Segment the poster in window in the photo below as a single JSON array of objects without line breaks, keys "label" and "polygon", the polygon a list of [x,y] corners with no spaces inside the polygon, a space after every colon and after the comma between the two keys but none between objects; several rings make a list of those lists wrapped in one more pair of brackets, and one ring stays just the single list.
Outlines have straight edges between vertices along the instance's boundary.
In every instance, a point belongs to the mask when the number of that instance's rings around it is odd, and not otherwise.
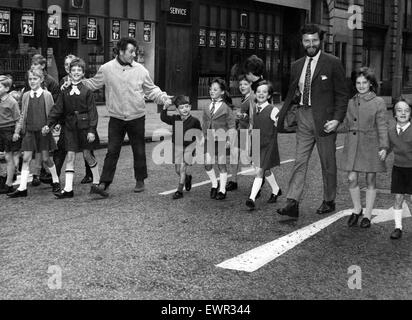
[{"label": "poster in window", "polygon": [[267,35],[266,38],[265,45],[266,43],[266,50],[272,50],[272,37],[271,35]]},{"label": "poster in window", "polygon": [[204,29],[199,29],[199,46],[204,47],[206,46],[206,30]]},{"label": "poster in window", "polygon": [[120,20],[112,20],[112,35],[111,40],[114,41],[118,41],[120,38]]},{"label": "poster in window", "polygon": [[263,50],[265,45],[264,43],[265,41],[264,35],[263,34],[259,34],[258,45],[258,49]]},{"label": "poster in window", "polygon": [[209,33],[209,47],[216,47],[216,30],[210,30]]},{"label": "poster in window", "polygon": [[68,19],[68,27],[67,38],[72,39],[79,39],[79,17],[77,16],[69,16]]},{"label": "poster in window", "polygon": [[35,16],[33,11],[24,11],[22,15],[21,22],[21,32],[23,36],[29,36],[33,37],[34,35],[34,30]]},{"label": "poster in window", "polygon": [[227,46],[227,36],[225,31],[220,31],[219,36],[219,47],[222,48],[226,48]]},{"label": "poster in window", "polygon": [[47,36],[51,38],[59,38],[59,28],[58,28],[60,24],[58,20],[59,18],[59,16],[54,14],[48,16],[47,29]]},{"label": "poster in window", "polygon": [[143,32],[143,36],[144,42],[149,42],[150,44],[151,40],[152,30],[152,26],[151,22],[145,22],[144,25]]},{"label": "poster in window", "polygon": [[230,43],[230,47],[233,48],[237,48],[237,33],[235,32],[231,32],[230,38],[231,36]]},{"label": "poster in window", "polygon": [[97,22],[95,18],[87,18],[87,28],[86,39],[89,40],[97,40]]},{"label": "poster in window", "polygon": [[246,39],[247,41],[245,33],[241,32],[243,33],[240,33],[239,40],[239,48],[242,49],[246,49]]},{"label": "poster in window", "polygon": [[255,48],[255,36],[252,32],[249,36],[249,49],[254,50]]},{"label": "poster in window", "polygon": [[10,10],[0,10],[0,35],[10,35]]},{"label": "poster in window", "polygon": [[128,37],[133,38],[137,37],[136,36],[136,22],[132,21],[129,21],[128,32]]},{"label": "poster in window", "polygon": [[274,42],[273,40],[274,47],[274,51],[279,51],[280,49],[280,40],[279,36],[274,36]]}]

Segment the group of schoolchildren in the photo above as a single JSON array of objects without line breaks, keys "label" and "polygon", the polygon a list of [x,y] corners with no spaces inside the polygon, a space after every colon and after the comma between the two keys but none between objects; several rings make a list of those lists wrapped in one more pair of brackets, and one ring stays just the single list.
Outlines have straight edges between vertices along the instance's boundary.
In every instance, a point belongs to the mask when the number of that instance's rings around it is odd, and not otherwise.
[{"label": "group of schoolchildren", "polygon": [[[72,84],[60,92],[55,99],[44,86],[44,70],[33,66],[28,72],[28,83],[30,87],[21,97],[21,105],[8,93],[12,85],[12,78],[0,75],[0,151],[6,151],[7,178],[1,191],[11,198],[26,197],[30,162],[34,154],[41,159],[52,175],[52,190],[57,199],[73,198],[73,185],[75,154],[82,151],[84,159],[90,170],[93,184],[99,184],[99,169],[93,150],[98,142],[96,129],[98,118],[93,93],[81,83],[85,70],[85,61],[70,55],[66,61]],[[169,115],[167,106],[161,113],[161,120],[173,126],[172,140],[175,145],[177,121],[182,122],[183,136],[188,130],[195,129],[202,133],[194,139],[174,148],[174,161],[179,179],[178,187],[172,199],[183,199],[183,189],[190,190],[192,185],[192,176],[186,171],[193,162],[193,148],[188,147],[194,142],[203,145],[205,169],[211,183],[210,199],[224,200],[228,192],[238,189],[237,177],[240,161],[234,161],[232,168],[233,180],[228,182],[228,172],[226,164],[226,152],[220,152],[218,131],[227,132],[231,142],[235,141],[235,158],[246,153],[255,168],[255,177],[245,206],[254,210],[256,200],[265,181],[270,185],[272,191],[267,203],[275,203],[282,192],[272,171],[280,162],[277,140],[277,116],[279,109],[271,103],[274,91],[271,83],[262,79],[254,80],[245,74],[239,77],[239,89],[243,98],[238,106],[233,105],[224,80],[216,77],[210,84],[210,104],[203,110],[203,124],[190,114],[191,106],[187,96],[178,96],[173,100],[179,115]],[[395,227],[390,239],[399,239],[402,235],[402,207],[405,194],[412,195],[412,131],[410,127],[411,107],[405,100],[398,101],[393,108],[396,126],[389,128],[386,116],[386,106],[382,98],[376,96],[377,80],[370,68],[362,68],[352,77],[357,93],[349,101],[346,118],[337,131],[346,134],[340,168],[348,173],[349,190],[354,208],[348,222],[349,227],[356,226],[361,215],[360,228],[371,227],[371,217],[376,195],[376,173],[385,171],[385,160],[392,150],[395,156],[392,172],[391,192],[395,195],[394,213]],[[62,153],[66,157],[65,186],[61,190],[58,170],[49,152],[57,149],[51,130],[57,125],[61,126],[60,141],[66,151]],[[254,140],[249,137],[240,140],[242,129],[249,133],[253,130],[259,130],[259,151],[257,155],[251,151]],[[18,155],[22,150],[23,156],[20,185],[15,191],[12,186]],[[366,173],[366,210],[362,209],[358,179],[360,173]],[[219,180],[213,167],[216,162],[219,173]]]},{"label": "group of schoolchildren", "polygon": [[[83,60],[72,55],[67,56],[65,60],[65,69],[72,81],[70,86],[60,91],[60,85],[45,71],[46,59],[40,55],[35,55],[32,60],[32,64],[27,73],[27,86],[20,95],[14,95],[9,92],[13,84],[12,76],[0,74],[0,151],[4,151],[7,165],[7,176],[1,180],[0,194],[6,194],[10,198],[27,197],[27,188],[31,166],[33,173],[32,187],[40,185],[39,176],[42,166],[46,167],[50,173],[52,191],[57,199],[73,198],[73,183],[75,156],[77,152],[83,152],[84,159],[88,166],[82,183],[91,183],[96,186],[100,179],[98,167],[93,151],[98,141],[97,130],[98,115],[92,91],[84,86],[81,82],[84,76],[86,66]],[[65,181],[65,187],[61,188],[59,177],[64,160],[66,160]],[[16,171],[19,167],[19,157],[21,157],[20,185],[14,190],[13,183],[16,178]],[[53,136],[53,130],[59,126],[61,131],[57,145]],[[52,158],[50,152],[55,152]]]}]

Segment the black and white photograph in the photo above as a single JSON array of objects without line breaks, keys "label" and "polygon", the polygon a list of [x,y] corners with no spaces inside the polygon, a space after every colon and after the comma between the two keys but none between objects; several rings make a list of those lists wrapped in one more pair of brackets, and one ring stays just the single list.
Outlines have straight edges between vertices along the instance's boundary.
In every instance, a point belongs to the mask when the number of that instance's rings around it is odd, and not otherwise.
[{"label": "black and white photograph", "polygon": [[0,300],[25,300],[104,300],[152,302],[147,319],[244,319],[263,319],[264,302],[324,300],[412,300],[412,133],[411,122],[412,94],[412,0],[0,0]]}]

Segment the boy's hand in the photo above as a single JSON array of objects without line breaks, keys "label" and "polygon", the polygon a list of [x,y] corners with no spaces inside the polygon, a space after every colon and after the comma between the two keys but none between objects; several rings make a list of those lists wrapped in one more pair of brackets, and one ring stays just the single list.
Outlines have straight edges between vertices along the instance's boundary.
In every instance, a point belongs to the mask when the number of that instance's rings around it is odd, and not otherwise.
[{"label": "boy's hand", "polygon": [[19,134],[15,133],[14,132],[12,139],[13,142],[15,142],[19,140],[20,136]]},{"label": "boy's hand", "polygon": [[43,127],[41,131],[43,136],[46,136],[50,131],[50,129],[47,125]]},{"label": "boy's hand", "polygon": [[90,144],[91,143],[95,141],[95,134],[90,132],[89,132],[87,136],[87,140]]},{"label": "boy's hand", "polygon": [[61,87],[61,91],[62,91],[67,88],[71,85],[71,80],[69,76],[68,80],[65,81]]},{"label": "boy's hand", "polygon": [[385,161],[387,155],[387,151],[384,149],[382,149],[382,150],[378,152],[379,158],[381,161]]}]

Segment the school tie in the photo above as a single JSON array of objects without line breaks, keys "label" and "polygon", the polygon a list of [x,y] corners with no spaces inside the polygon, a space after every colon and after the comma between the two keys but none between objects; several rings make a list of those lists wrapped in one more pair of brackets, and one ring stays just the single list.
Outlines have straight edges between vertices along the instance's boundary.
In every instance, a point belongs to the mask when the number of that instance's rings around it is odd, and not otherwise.
[{"label": "school tie", "polygon": [[401,127],[397,128],[399,129],[398,136],[400,136],[403,132],[403,128]]},{"label": "school tie", "polygon": [[215,109],[215,105],[216,103],[214,100],[212,103],[212,108],[210,110],[210,116],[212,117],[214,113]]},{"label": "school tie", "polygon": [[70,95],[77,94],[75,95],[80,95],[80,92],[77,86],[78,85],[72,85],[72,90],[70,91]]},{"label": "school tie", "polygon": [[257,106],[257,114],[260,114],[262,107],[261,106]]},{"label": "school tie", "polygon": [[310,58],[307,67],[305,77],[304,87],[303,94],[303,105],[308,106],[309,104],[310,91],[311,83],[311,64],[313,60],[313,58]]}]

